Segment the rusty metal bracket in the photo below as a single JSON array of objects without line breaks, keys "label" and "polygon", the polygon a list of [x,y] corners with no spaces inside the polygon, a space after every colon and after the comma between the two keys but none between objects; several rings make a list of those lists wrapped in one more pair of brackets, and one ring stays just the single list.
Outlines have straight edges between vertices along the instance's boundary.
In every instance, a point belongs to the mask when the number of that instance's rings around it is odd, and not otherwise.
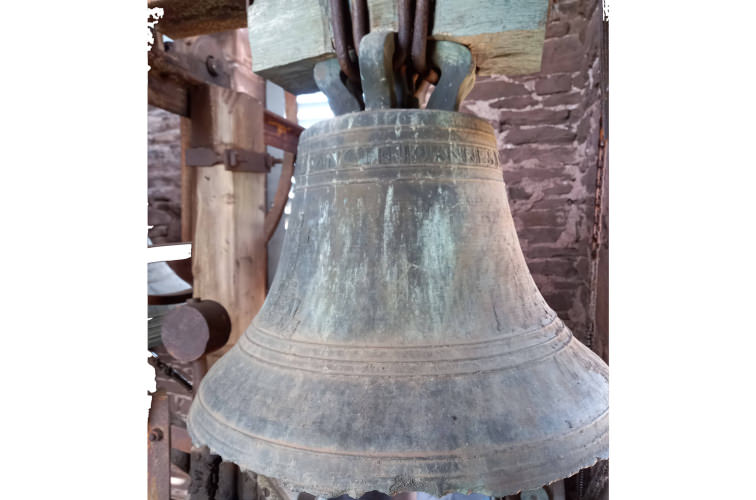
[{"label": "rusty metal bracket", "polygon": [[416,9],[414,15],[414,20],[411,49],[411,59],[415,70],[421,78],[425,76],[428,70],[426,49],[429,30],[429,22],[431,15],[430,0],[417,0]]},{"label": "rusty metal bracket", "polygon": [[268,173],[273,165],[282,161],[273,157],[267,153],[230,148],[232,149],[224,149],[221,154],[212,148],[202,147],[186,149],[186,165],[199,167],[216,165],[223,162],[227,170],[242,172]]},{"label": "rusty metal bracket", "polygon": [[282,216],[292,184],[291,180],[294,173],[295,161],[295,154],[288,152],[284,152],[284,159],[273,204],[265,217],[264,224],[265,240],[269,241],[272,237]]},{"label": "rusty metal bracket", "polygon": [[298,146],[298,140],[300,135],[305,129],[299,125],[265,109],[264,114],[264,141],[266,145],[275,147],[296,154]]}]

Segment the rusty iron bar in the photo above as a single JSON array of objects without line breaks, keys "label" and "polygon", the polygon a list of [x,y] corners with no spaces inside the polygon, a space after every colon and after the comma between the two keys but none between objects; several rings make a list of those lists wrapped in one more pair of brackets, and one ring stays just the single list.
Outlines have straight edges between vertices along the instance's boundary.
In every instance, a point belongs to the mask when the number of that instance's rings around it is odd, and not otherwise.
[{"label": "rusty iron bar", "polygon": [[359,44],[361,40],[369,31],[369,22],[367,0],[352,0],[351,17],[353,40],[353,44],[358,60],[359,58]]},{"label": "rusty iron bar", "polygon": [[168,396],[165,391],[161,390],[153,393],[148,419],[148,500],[170,500],[170,450],[171,446],[170,433],[170,413]]},{"label": "rusty iron bar", "polygon": [[265,109],[264,114],[264,140],[265,144],[271,146],[293,153],[297,152],[299,136],[305,129],[298,124]]},{"label": "rusty iron bar", "polygon": [[291,180],[294,173],[295,155],[289,152],[285,152],[278,184],[273,203],[270,209],[266,214],[264,222],[265,240],[269,242],[275,232],[282,215],[288,199],[288,195],[292,184]]},{"label": "rusty iron bar", "polygon": [[416,107],[416,99],[413,98],[415,92],[414,83],[414,75],[409,63],[412,41],[414,8],[415,4],[414,0],[397,0],[398,22],[398,29],[396,47],[394,55],[394,69],[396,76],[399,80],[404,91],[398,102],[399,107]]},{"label": "rusty iron bar", "polygon": [[342,71],[350,81],[358,85],[360,84],[360,79],[358,65],[349,57],[349,41],[346,34],[351,31],[350,18],[346,13],[348,9],[347,0],[329,0],[331,25],[334,37],[334,47]]},{"label": "rusty iron bar", "polygon": [[153,366],[156,370],[160,371],[166,376],[174,380],[189,392],[191,392],[193,388],[192,382],[191,384],[184,375],[166,363],[162,361],[154,351],[150,351],[151,356],[148,360],[148,363]]},{"label": "rusty iron bar", "polygon": [[415,4],[410,0],[397,0],[398,22],[398,29],[397,42],[395,54],[394,67],[395,70],[399,69],[406,61],[411,49],[412,39],[412,25],[413,15],[412,8]]},{"label": "rusty iron bar", "polygon": [[417,3],[414,16],[414,24],[412,37],[411,56],[412,63],[415,70],[421,78],[425,76],[428,70],[427,59],[427,42],[430,12],[430,0],[418,0]]}]

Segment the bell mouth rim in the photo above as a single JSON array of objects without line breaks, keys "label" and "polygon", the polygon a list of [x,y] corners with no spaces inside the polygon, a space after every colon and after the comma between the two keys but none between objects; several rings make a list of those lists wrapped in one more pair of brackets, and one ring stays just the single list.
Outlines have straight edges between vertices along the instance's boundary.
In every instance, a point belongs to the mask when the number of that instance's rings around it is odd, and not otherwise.
[{"label": "bell mouth rim", "polygon": [[388,108],[386,109],[364,110],[343,114],[319,121],[304,130],[299,139],[300,144],[310,138],[329,132],[328,128],[337,128],[333,125],[343,122],[350,122],[348,127],[337,127],[343,130],[376,126],[376,123],[370,123],[369,117],[400,115],[412,117],[429,117],[434,116],[447,117],[449,123],[444,123],[443,118],[437,123],[395,123],[395,126],[403,127],[416,125],[459,128],[475,130],[488,133],[495,137],[495,131],[492,125],[486,120],[477,116],[457,111],[430,109],[406,108]]}]

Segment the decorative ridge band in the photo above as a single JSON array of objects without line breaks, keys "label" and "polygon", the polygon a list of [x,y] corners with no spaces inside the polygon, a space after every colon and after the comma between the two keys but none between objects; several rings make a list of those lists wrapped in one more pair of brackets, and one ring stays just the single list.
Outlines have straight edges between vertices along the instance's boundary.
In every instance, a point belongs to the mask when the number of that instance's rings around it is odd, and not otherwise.
[{"label": "decorative ridge band", "polygon": [[271,335],[253,324],[236,344],[241,352],[257,361],[280,368],[331,375],[355,376],[410,377],[467,375],[509,369],[525,363],[533,363],[549,358],[566,347],[573,339],[571,332],[560,320],[526,336],[496,338],[486,342],[466,345],[395,347],[388,349],[380,347],[344,347],[335,345],[299,343]]}]

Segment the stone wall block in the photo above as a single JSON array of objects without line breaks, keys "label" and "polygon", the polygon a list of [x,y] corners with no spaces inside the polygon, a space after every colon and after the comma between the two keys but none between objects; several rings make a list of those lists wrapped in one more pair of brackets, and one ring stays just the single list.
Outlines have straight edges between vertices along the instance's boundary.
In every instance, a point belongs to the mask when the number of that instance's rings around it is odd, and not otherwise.
[{"label": "stone wall block", "polygon": [[581,3],[579,11],[581,15],[585,17],[589,17],[596,7],[598,6],[600,10],[601,7],[598,0],[581,0],[580,4]]},{"label": "stone wall block", "polygon": [[[531,245],[528,250],[528,262],[540,258],[551,258],[549,259],[566,258],[573,259],[581,253],[581,249],[575,246],[561,246],[557,247],[547,244],[545,245]],[[557,275],[552,275],[552,288],[559,288],[559,284],[564,287],[570,288],[575,286],[575,282],[572,280],[565,279]]]},{"label": "stone wall block", "polygon": [[497,100],[490,103],[490,107],[496,109],[523,109],[538,104],[538,101],[529,95],[506,98]]},{"label": "stone wall block", "polygon": [[548,258],[546,259],[533,259],[528,262],[528,267],[531,273],[531,274],[541,276],[560,276],[562,279],[574,277],[578,276],[578,272],[575,266],[571,260],[566,258]]},{"label": "stone wall block", "polygon": [[557,181],[550,187],[544,188],[543,193],[546,195],[566,195],[571,193],[573,189],[573,182]]},{"label": "stone wall block", "polygon": [[490,100],[499,98],[526,95],[531,93],[524,84],[494,79],[487,79],[481,81],[475,85],[470,93],[467,97],[468,100]]},{"label": "stone wall block", "polygon": [[573,293],[571,293],[568,291],[561,291],[550,294],[547,302],[551,308],[557,311],[561,311],[568,314],[574,303],[575,298]]},{"label": "stone wall block", "polygon": [[546,181],[561,180],[574,183],[575,179],[570,173],[560,166],[550,167],[543,165],[538,165],[534,168],[526,168],[518,167],[507,170],[503,174],[506,183],[518,184],[524,182],[530,183]]},{"label": "stone wall block", "polygon": [[522,200],[528,200],[533,195],[525,187],[519,186],[515,186],[511,187],[509,185],[507,191],[510,202],[516,202]]},{"label": "stone wall block", "polygon": [[585,40],[584,42],[585,48],[585,56],[591,61],[598,56],[602,34],[602,10],[598,7],[593,10],[582,34]]},{"label": "stone wall block", "polygon": [[561,228],[545,227],[538,228],[523,228],[518,234],[521,240],[523,240],[529,244],[548,243],[556,243],[559,239],[563,231]]},{"label": "stone wall block", "polygon": [[529,227],[555,227],[562,226],[566,220],[566,214],[564,210],[530,210],[521,214],[520,218],[525,225]]},{"label": "stone wall block", "polygon": [[500,151],[500,158],[517,163],[521,163],[527,161],[535,161],[541,165],[547,166],[557,166],[570,163],[574,163],[578,161],[578,153],[575,147],[569,146],[559,146],[543,147],[540,145],[525,145]]},{"label": "stone wall block", "polygon": [[567,22],[562,22],[558,21],[548,23],[546,29],[545,38],[557,38],[565,35],[569,32],[570,28],[570,24]]},{"label": "stone wall block", "polygon": [[572,17],[580,14],[582,5],[581,4],[581,0],[561,0],[554,3],[554,5],[562,17]]},{"label": "stone wall block", "polygon": [[536,93],[541,95],[561,93],[569,91],[572,85],[572,77],[568,74],[562,74],[538,80],[535,84],[535,89]]},{"label": "stone wall block", "polygon": [[578,71],[583,60],[584,48],[578,36],[572,34],[561,38],[555,39],[545,39],[542,60],[541,74],[549,74],[553,73]]},{"label": "stone wall block", "polygon": [[542,105],[548,107],[569,106],[573,106],[584,103],[585,96],[583,94],[576,92],[569,92],[571,93],[556,94],[545,96],[542,101]]},{"label": "stone wall block", "polygon": [[512,127],[508,129],[506,140],[510,143],[515,145],[524,144],[532,144],[536,143],[553,144],[570,143],[574,141],[576,137],[576,133],[568,129],[552,126],[540,126],[542,127],[526,128]]},{"label": "stone wall block", "polygon": [[499,118],[502,125],[526,125],[549,124],[559,124],[565,122],[568,118],[570,114],[570,110],[564,109],[560,110],[540,109],[536,109],[531,111],[501,111]]},{"label": "stone wall block", "polygon": [[181,179],[180,164],[180,133],[178,116],[158,108],[149,107],[148,115],[148,224],[154,226],[148,233],[154,244],[177,242],[181,239],[180,220]]}]

